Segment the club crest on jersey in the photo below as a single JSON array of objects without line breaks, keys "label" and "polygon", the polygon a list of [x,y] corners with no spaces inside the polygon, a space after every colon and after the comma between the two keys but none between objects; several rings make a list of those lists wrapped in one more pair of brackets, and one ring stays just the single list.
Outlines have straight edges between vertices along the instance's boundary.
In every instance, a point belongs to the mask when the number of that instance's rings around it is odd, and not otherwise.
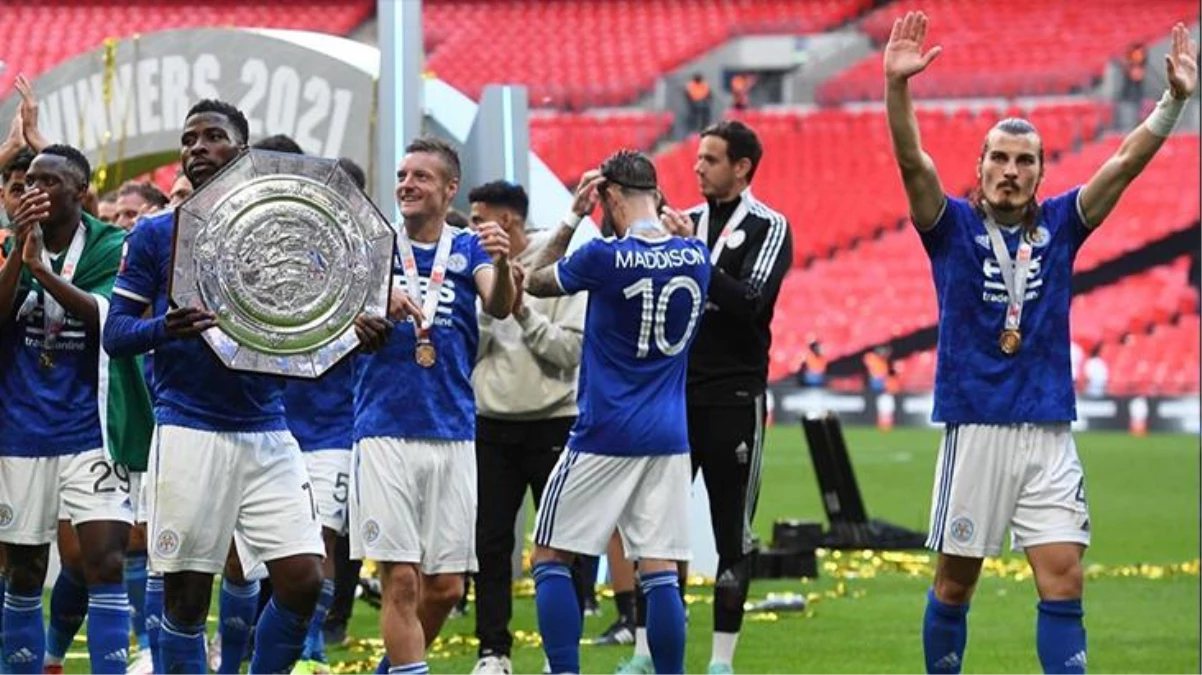
[{"label": "club crest on jersey", "polygon": [[450,255],[447,262],[447,269],[454,273],[461,273],[466,269],[468,262],[467,257],[461,253],[455,253]]},{"label": "club crest on jersey", "polygon": [[746,241],[746,233],[742,230],[736,230],[729,235],[726,247],[732,249],[737,249]]},{"label": "club crest on jersey", "polygon": [[178,533],[170,529],[164,529],[158,533],[155,539],[155,549],[158,554],[164,557],[172,557],[178,553],[180,546],[180,537]]},{"label": "club crest on jersey", "polygon": [[1037,227],[1034,231],[1029,231],[1024,233],[1024,239],[1030,243],[1033,247],[1041,247],[1047,245],[1050,239],[1050,233],[1048,229],[1042,225]]},{"label": "club crest on jersey", "polygon": [[966,543],[971,540],[975,529],[973,522],[968,517],[961,517],[953,520],[949,527],[949,531],[954,541],[962,543]]},{"label": "club crest on jersey", "polygon": [[0,503],[0,528],[7,528],[14,522],[15,516],[13,508],[8,504]]}]

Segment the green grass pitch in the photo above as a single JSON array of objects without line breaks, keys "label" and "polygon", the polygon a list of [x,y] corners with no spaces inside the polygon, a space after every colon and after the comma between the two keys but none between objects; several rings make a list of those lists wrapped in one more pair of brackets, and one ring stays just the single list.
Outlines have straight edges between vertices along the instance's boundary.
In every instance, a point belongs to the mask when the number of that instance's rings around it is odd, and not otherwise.
[{"label": "green grass pitch", "polygon": [[[1140,438],[1115,433],[1087,432],[1076,437],[1086,474],[1094,544],[1088,553],[1085,602],[1090,672],[1199,672],[1199,438],[1186,435],[1156,435]],[[771,593],[797,592],[812,598],[807,612],[747,617],[735,661],[736,671],[789,673],[922,672],[920,632],[930,565],[910,555],[900,564],[862,565],[850,574],[846,563],[827,556],[819,580],[754,582],[752,601]],[[939,432],[935,431],[849,429],[845,433],[869,515],[925,531]],[[965,672],[1040,673],[1034,645],[1036,594],[1020,558],[1010,555],[982,580],[970,616]],[[813,470],[798,426],[772,428],[764,460],[764,479],[756,529],[762,540],[770,540],[772,523],[781,518],[824,520]],[[430,662],[432,672],[465,673],[475,664],[474,615],[448,622]],[[337,671],[360,666],[379,653],[377,612],[360,601],[349,632],[360,641],[328,650]],[[691,588],[687,671],[704,672],[709,659],[711,620],[709,589]],[[515,672],[540,673],[544,658],[535,641],[536,623],[532,598],[520,592],[511,628],[520,635],[513,654]],[[627,647],[582,647],[583,672],[608,673],[631,651]],[[602,599],[603,616],[586,620],[585,637],[598,635],[613,619],[612,602]],[[86,667],[86,648],[78,644],[67,670],[82,672]]]}]

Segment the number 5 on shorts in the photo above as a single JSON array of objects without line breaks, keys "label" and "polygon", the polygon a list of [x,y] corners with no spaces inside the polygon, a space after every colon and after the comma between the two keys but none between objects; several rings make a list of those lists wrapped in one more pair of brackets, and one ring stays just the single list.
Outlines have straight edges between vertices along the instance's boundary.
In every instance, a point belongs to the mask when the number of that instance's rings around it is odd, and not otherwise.
[{"label": "number 5 on shorts", "polygon": [[347,501],[349,488],[349,473],[337,472],[333,494],[333,498],[337,502],[344,505]]}]

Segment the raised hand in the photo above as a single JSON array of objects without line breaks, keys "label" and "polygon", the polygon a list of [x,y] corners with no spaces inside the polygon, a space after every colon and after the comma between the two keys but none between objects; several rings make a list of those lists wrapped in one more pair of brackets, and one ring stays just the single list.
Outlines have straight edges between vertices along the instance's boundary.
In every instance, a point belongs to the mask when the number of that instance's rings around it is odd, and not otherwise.
[{"label": "raised hand", "polygon": [[884,68],[886,79],[904,81],[921,72],[941,53],[943,47],[937,46],[923,54],[922,49],[928,26],[928,19],[923,12],[908,12],[904,17],[895,20],[889,40],[884,50]]},{"label": "raised hand", "polygon": [[660,223],[671,234],[679,237],[688,238],[694,236],[694,227],[691,218],[665,205],[661,211]]},{"label": "raised hand", "polygon": [[514,316],[521,317],[524,307],[523,300],[524,296],[525,280],[527,273],[525,266],[519,263],[511,263],[511,270],[515,292],[513,306],[511,312]]},{"label": "raised hand", "polygon": [[38,127],[38,103],[31,84],[22,73],[17,78],[14,85],[21,97],[21,102],[19,108],[19,114],[22,124],[22,131],[25,142],[34,152],[39,152],[50,144],[41,133]]},{"label": "raised hand", "polygon": [[1182,23],[1177,23],[1173,28],[1170,48],[1165,57],[1168,85],[1172,96],[1179,100],[1186,100],[1195,92],[1198,81],[1197,63],[1198,55],[1198,44],[1191,38],[1187,29]]},{"label": "raised hand", "polygon": [[33,227],[39,224],[49,216],[50,206],[50,197],[40,190],[35,188],[26,190],[22,195],[17,209],[11,220],[10,226],[14,233],[18,243],[22,243]]},{"label": "raised hand", "polygon": [[45,264],[42,256],[44,249],[43,235],[41,225],[35,222],[28,229],[22,247],[22,262],[29,268],[35,271]]},{"label": "raised hand", "polygon": [[590,214],[595,208],[599,198],[597,188],[606,180],[599,170],[594,169],[585,172],[581,177],[573,198],[572,211],[581,218]]},{"label": "raised hand", "polygon": [[503,261],[508,261],[509,253],[509,236],[497,222],[490,221],[481,224],[478,230],[481,246],[492,258],[494,262],[499,264]]},{"label": "raised hand", "polygon": [[2,144],[5,147],[17,150],[25,146],[21,116],[18,108],[11,121],[9,131]]}]

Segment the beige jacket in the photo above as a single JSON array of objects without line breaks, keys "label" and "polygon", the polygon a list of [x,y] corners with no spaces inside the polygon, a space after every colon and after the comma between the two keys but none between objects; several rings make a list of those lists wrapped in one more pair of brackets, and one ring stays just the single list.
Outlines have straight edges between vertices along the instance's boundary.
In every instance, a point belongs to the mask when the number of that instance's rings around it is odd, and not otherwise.
[{"label": "beige jacket", "polygon": [[[523,300],[525,317],[499,320],[479,311],[479,345],[477,362],[472,376],[478,416],[506,420],[542,420],[577,415],[576,391],[588,294],[581,294],[551,298],[537,298],[525,293]],[[548,231],[533,233],[526,249],[515,260],[529,268],[552,233]]]}]

